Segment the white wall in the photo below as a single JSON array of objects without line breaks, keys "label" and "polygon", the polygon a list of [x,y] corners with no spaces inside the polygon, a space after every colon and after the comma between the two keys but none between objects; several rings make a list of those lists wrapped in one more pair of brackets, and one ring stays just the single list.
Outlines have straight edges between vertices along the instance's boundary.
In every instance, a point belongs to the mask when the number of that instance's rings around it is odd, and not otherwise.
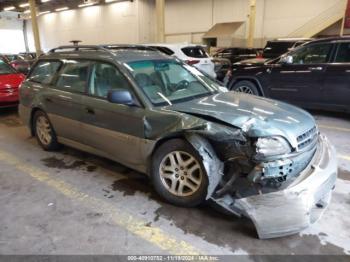
[{"label": "white wall", "polygon": [[[166,0],[165,13],[165,26],[166,42],[189,42],[202,43],[202,37],[211,27],[217,23],[243,21],[247,20],[246,19],[248,9],[247,0]],[[246,33],[245,25],[236,33],[236,37],[240,38],[244,38]]]},{"label": "white wall", "polygon": [[[42,49],[45,51],[58,46],[68,44],[72,40],[81,40],[83,44],[114,44],[148,42],[153,42],[155,33],[155,17],[151,15],[154,10],[153,1],[143,0],[138,0],[133,2],[119,2],[107,5],[100,5],[88,7],[80,9],[57,12],[43,15],[38,17],[39,30],[41,37]],[[28,26],[28,35],[32,37],[31,26]]]},{"label": "white wall", "polygon": [[[155,42],[155,35],[156,21],[154,0],[136,0],[132,2],[124,2],[107,5],[88,7],[83,9],[66,11],[44,15],[38,18],[43,48],[45,50],[67,43],[74,39],[82,40],[84,44],[119,43],[140,43]],[[219,39],[218,44],[223,46],[232,44],[245,46],[248,27],[249,0],[166,0],[165,11],[165,33],[167,42],[187,42],[202,43],[204,34],[216,23],[242,21],[246,23],[234,34],[233,39]],[[263,46],[266,40],[286,36],[311,19],[329,8],[339,1],[346,0],[257,0],[255,40],[255,47]]]},{"label": "white wall", "polygon": [[[264,24],[262,30],[263,32],[262,36],[265,38],[275,38],[287,36],[287,35],[306,23],[310,20],[324,11],[335,5],[338,2],[343,0],[265,0],[264,17]],[[263,10],[259,10],[260,13]],[[256,0],[261,1],[263,0]]]},{"label": "white wall", "polygon": [[0,15],[0,53],[14,53],[25,52],[25,45],[23,31],[23,21],[17,18],[17,13],[9,12],[1,12]]},{"label": "white wall", "polygon": [[[206,32],[216,23],[242,21],[246,22],[234,36],[238,40],[246,38],[248,28],[249,0],[166,0],[165,19],[166,42],[186,41],[190,42],[194,40],[200,41],[199,37],[194,38],[194,35],[202,35]],[[344,0],[257,0],[256,17],[255,46],[263,46],[265,41],[269,39],[285,37],[292,32],[313,18],[334,5],[339,1],[346,1]]]}]

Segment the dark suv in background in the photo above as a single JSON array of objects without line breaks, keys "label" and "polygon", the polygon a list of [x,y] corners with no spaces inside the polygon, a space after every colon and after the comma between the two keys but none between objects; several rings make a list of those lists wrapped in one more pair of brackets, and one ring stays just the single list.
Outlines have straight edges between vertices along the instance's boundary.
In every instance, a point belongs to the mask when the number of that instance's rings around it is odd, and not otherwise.
[{"label": "dark suv in background", "polygon": [[339,111],[350,111],[350,38],[341,38],[332,38],[316,40],[303,45],[278,58],[261,65],[257,65],[241,68],[236,68],[233,70],[232,77],[228,84],[229,89],[252,94],[269,97],[285,101],[302,106],[306,108],[325,109]]},{"label": "dark suv in background", "polygon": [[224,58],[229,60],[232,64],[240,61],[257,57],[259,54],[259,49],[251,48],[245,48],[234,47],[230,48],[226,48],[220,49],[212,56],[215,58]]}]

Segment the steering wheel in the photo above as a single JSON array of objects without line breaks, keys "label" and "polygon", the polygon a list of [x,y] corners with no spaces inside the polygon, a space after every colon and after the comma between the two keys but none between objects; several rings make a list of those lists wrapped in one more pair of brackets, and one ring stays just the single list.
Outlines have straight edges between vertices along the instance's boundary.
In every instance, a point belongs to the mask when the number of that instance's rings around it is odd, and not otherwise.
[{"label": "steering wheel", "polygon": [[181,81],[169,88],[171,92],[175,92],[182,89],[186,89],[189,86],[190,82],[186,80],[181,80]]}]

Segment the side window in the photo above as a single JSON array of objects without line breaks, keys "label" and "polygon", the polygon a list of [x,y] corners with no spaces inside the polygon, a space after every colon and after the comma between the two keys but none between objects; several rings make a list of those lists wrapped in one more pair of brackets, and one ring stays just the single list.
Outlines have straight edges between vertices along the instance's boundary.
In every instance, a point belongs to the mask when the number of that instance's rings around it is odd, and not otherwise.
[{"label": "side window", "polygon": [[338,63],[350,63],[350,43],[341,43],[339,46],[336,58],[335,57],[335,62]]},{"label": "side window", "polygon": [[108,91],[114,89],[126,89],[130,90],[131,88],[129,81],[120,73],[114,65],[100,62],[95,62],[93,68],[89,88],[89,94],[98,97],[107,98]]},{"label": "side window", "polygon": [[291,54],[293,58],[293,64],[315,64],[324,63],[328,62],[330,53],[332,48],[332,44],[316,44],[314,45],[306,46],[303,48],[299,49],[295,52]]},{"label": "side window", "polygon": [[56,85],[57,88],[69,91],[82,93],[85,92],[86,88],[88,84],[90,65],[91,67],[91,62],[87,61],[80,61],[70,60],[66,62],[61,73],[58,78]]},{"label": "side window", "polygon": [[28,78],[29,81],[37,82],[38,83],[47,84],[51,83],[51,82],[55,75],[58,71],[61,65],[61,62],[57,61],[42,61],[38,62]]}]

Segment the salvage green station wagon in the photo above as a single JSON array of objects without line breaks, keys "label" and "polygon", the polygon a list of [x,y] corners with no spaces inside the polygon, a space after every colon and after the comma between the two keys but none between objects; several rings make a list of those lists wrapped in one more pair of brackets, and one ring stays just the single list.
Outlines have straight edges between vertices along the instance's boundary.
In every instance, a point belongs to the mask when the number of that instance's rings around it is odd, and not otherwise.
[{"label": "salvage green station wagon", "polygon": [[300,231],[316,221],[328,205],[337,177],[336,153],[326,138],[320,133],[312,116],[299,108],[280,102],[242,93],[230,92],[193,67],[157,51],[144,48],[119,48],[96,46],[64,46],[52,50],[37,61],[20,89],[19,114],[44,150],[56,150],[62,144],[114,160],[148,175],[160,197],[173,204],[188,207],[196,206],[209,199],[222,208],[238,216],[246,216],[252,220],[261,239],[289,235]]}]

